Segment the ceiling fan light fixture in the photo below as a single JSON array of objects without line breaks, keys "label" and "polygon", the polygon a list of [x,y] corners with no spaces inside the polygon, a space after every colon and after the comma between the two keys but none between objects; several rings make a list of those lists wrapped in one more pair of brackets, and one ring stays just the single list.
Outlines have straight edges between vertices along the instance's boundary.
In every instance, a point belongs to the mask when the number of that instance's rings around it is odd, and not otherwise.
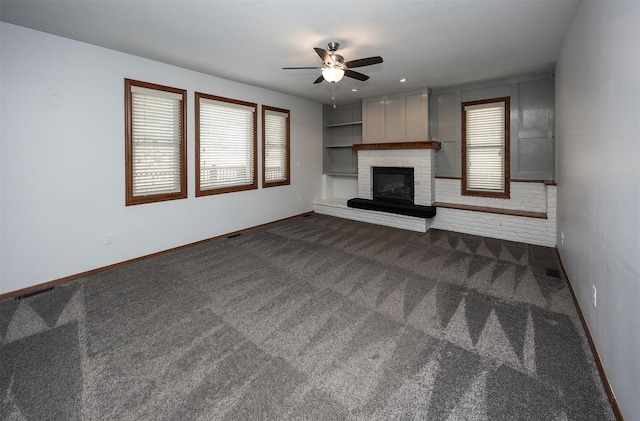
[{"label": "ceiling fan light fixture", "polygon": [[327,67],[329,68],[324,68],[322,71],[323,78],[327,81],[331,83],[335,83],[339,81],[343,78],[344,74],[345,73],[343,69],[335,67]]}]

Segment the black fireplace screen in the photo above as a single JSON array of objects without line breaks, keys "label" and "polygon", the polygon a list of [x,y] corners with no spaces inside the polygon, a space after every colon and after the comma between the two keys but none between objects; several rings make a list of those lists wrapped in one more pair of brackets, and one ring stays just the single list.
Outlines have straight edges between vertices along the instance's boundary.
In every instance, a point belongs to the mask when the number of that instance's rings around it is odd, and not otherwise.
[{"label": "black fireplace screen", "polygon": [[400,202],[414,204],[414,169],[401,167],[373,167],[373,200]]}]

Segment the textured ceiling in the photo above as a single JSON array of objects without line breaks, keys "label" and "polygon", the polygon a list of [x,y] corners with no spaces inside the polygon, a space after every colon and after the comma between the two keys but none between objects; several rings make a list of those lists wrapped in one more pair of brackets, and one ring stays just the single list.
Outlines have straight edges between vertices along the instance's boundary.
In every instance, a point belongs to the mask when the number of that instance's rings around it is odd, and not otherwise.
[{"label": "textured ceiling", "polygon": [[[1,0],[0,19],[6,22],[163,62],[197,71],[326,103],[331,103],[331,88],[329,83],[312,84],[321,72],[317,70],[281,70],[282,67],[313,66],[322,64],[312,47],[326,48],[327,42],[336,41],[341,44],[339,53],[349,60],[378,55],[383,57],[385,63],[355,69],[370,76],[366,82],[345,78],[335,86],[337,103],[351,102],[360,98],[425,87],[433,88],[548,70],[552,69],[577,3],[573,0],[483,0],[411,1],[401,0],[379,1],[295,1],[273,0],[269,1],[119,0]],[[397,81],[401,78],[408,78],[403,85]]]}]

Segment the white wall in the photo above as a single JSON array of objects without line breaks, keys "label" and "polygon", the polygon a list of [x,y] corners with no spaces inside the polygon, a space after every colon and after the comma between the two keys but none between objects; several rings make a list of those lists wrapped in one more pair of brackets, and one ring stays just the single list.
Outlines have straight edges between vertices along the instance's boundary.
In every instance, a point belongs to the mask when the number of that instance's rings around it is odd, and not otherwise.
[{"label": "white wall", "polygon": [[[557,65],[556,81],[557,131],[558,235],[563,232],[565,236],[564,246],[558,241],[561,256],[602,359],[605,369],[625,418],[629,420],[640,420],[640,266],[640,48],[640,1],[581,2],[566,38]],[[597,287],[597,307],[593,307],[591,300],[592,284]]]},{"label": "white wall", "polygon": [[[313,210],[313,200],[321,195],[322,119],[321,104],[62,38],[1,22],[0,31],[1,122],[0,165],[1,176],[0,251],[0,294],[16,290],[156,252]],[[291,110],[292,185],[195,198],[194,166],[194,90]],[[188,199],[125,207],[124,129],[124,78],[130,78],[188,90]],[[105,246],[104,239],[107,232],[113,233],[113,243]]]}]

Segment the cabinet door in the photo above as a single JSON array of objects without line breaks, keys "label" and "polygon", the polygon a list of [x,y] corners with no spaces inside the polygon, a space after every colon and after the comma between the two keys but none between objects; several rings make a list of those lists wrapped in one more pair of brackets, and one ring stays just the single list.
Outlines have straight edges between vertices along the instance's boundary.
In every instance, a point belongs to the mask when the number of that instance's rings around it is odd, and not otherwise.
[{"label": "cabinet door", "polygon": [[428,113],[427,102],[428,100],[426,92],[420,92],[411,95],[407,94],[405,97],[405,116],[404,120],[405,124],[405,137],[412,139],[428,139]]},{"label": "cabinet door", "polygon": [[401,105],[401,97],[392,97],[384,99],[384,139],[400,139],[404,137],[402,124]]},{"label": "cabinet door", "polygon": [[364,109],[366,118],[363,121],[364,126],[363,133],[366,139],[371,139],[371,143],[375,142],[383,138],[384,110],[384,104],[383,100],[374,100],[364,102]]},{"label": "cabinet door", "polygon": [[363,108],[364,112],[363,119],[364,130],[363,135],[363,143],[394,142],[428,140],[429,136],[428,129],[428,89],[406,92],[395,95],[363,99]]}]

